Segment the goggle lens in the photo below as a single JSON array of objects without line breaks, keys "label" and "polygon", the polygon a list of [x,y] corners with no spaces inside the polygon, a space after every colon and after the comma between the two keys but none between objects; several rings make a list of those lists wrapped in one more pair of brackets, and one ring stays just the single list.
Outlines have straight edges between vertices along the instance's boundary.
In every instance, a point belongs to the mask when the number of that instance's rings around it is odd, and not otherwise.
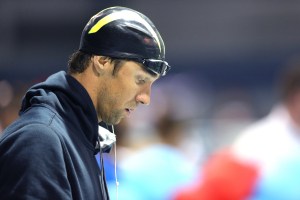
[{"label": "goggle lens", "polygon": [[167,73],[171,68],[167,62],[162,60],[150,59],[141,59],[141,61],[140,62],[148,69],[153,72],[162,76],[165,76]]}]

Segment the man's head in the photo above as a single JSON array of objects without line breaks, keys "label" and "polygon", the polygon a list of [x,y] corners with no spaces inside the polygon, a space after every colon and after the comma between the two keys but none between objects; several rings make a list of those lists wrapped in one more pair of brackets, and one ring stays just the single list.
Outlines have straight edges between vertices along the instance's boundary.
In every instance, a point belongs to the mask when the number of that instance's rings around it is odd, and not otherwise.
[{"label": "man's head", "polygon": [[82,33],[79,51],[74,53],[69,62],[69,73],[82,83],[87,90],[91,97],[97,112],[99,119],[109,124],[118,124],[122,118],[134,110],[138,104],[149,104],[151,87],[152,83],[161,76],[164,76],[170,68],[168,64],[165,60],[165,49],[163,41],[158,31],[150,20],[142,14],[132,9],[121,7],[113,7],[104,10],[93,16],[86,25]]},{"label": "man's head", "polygon": [[165,61],[165,45],[158,31],[152,22],[144,15],[134,10],[123,7],[110,7],[98,13],[91,18],[83,30],[79,50],[84,53],[97,55],[108,56],[113,58],[126,59],[130,59],[143,64],[146,69],[163,76],[168,71],[170,67]]}]

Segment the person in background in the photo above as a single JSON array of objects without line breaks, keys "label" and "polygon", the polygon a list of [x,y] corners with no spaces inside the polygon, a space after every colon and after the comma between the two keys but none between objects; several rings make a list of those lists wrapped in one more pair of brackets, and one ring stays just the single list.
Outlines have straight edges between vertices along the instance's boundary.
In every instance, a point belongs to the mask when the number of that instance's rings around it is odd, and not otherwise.
[{"label": "person in background", "polygon": [[[105,200],[109,198],[103,165],[102,153],[107,150],[106,133],[98,124],[100,122],[105,123],[107,127],[113,131],[110,125],[118,124],[122,118],[128,116],[141,104],[149,105],[152,84],[160,77],[166,75],[170,67],[165,60],[165,48],[162,38],[153,23],[143,14],[129,8],[121,7],[111,7],[101,11],[92,17],[86,25],[82,32],[79,49],[70,58],[67,72],[61,71],[52,75],[45,81],[33,86],[28,90],[23,99],[19,118],[5,129],[0,140],[0,199],[71,199],[85,200],[101,199]],[[101,160],[100,169],[97,163],[95,156],[98,152]]]},{"label": "person in background", "polygon": [[184,188],[177,192],[174,198],[176,200],[198,200],[202,199],[209,200],[244,200],[248,199],[255,200],[293,200],[300,199],[299,181],[300,177],[300,72],[300,63],[298,59],[291,59],[284,67],[279,83],[280,98],[268,115],[248,127],[237,136],[232,145],[228,148],[217,151],[210,157],[201,170],[201,176],[198,181],[191,186]]}]

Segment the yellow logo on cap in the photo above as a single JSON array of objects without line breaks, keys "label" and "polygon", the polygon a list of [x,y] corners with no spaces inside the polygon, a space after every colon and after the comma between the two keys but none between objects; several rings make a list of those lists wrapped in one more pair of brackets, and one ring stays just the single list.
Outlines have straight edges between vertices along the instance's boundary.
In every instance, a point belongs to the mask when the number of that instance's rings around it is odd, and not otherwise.
[{"label": "yellow logo on cap", "polygon": [[121,19],[129,20],[133,20],[137,21],[145,26],[150,32],[157,42],[160,50],[161,52],[161,46],[160,42],[156,33],[147,21],[140,16],[139,14],[129,11],[125,10],[126,11],[115,12],[108,15],[104,17],[100,20],[92,27],[88,33],[88,34],[92,34],[97,32],[98,31],[105,25],[113,21]]}]

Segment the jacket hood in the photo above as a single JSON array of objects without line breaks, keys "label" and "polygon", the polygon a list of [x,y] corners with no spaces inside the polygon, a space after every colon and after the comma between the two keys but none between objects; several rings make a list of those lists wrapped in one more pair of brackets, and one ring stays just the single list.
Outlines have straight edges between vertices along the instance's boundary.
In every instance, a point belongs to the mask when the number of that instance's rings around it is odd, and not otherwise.
[{"label": "jacket hood", "polygon": [[23,99],[20,114],[21,115],[28,109],[35,106],[43,106],[47,107],[51,109],[59,115],[64,121],[68,122],[73,125],[76,129],[74,130],[81,130],[85,135],[89,142],[90,142],[95,146],[97,141],[98,133],[98,120],[95,108],[89,95],[86,90],[76,79],[62,71],[52,75],[45,81],[41,83],[35,85],[28,90],[25,95]]}]

